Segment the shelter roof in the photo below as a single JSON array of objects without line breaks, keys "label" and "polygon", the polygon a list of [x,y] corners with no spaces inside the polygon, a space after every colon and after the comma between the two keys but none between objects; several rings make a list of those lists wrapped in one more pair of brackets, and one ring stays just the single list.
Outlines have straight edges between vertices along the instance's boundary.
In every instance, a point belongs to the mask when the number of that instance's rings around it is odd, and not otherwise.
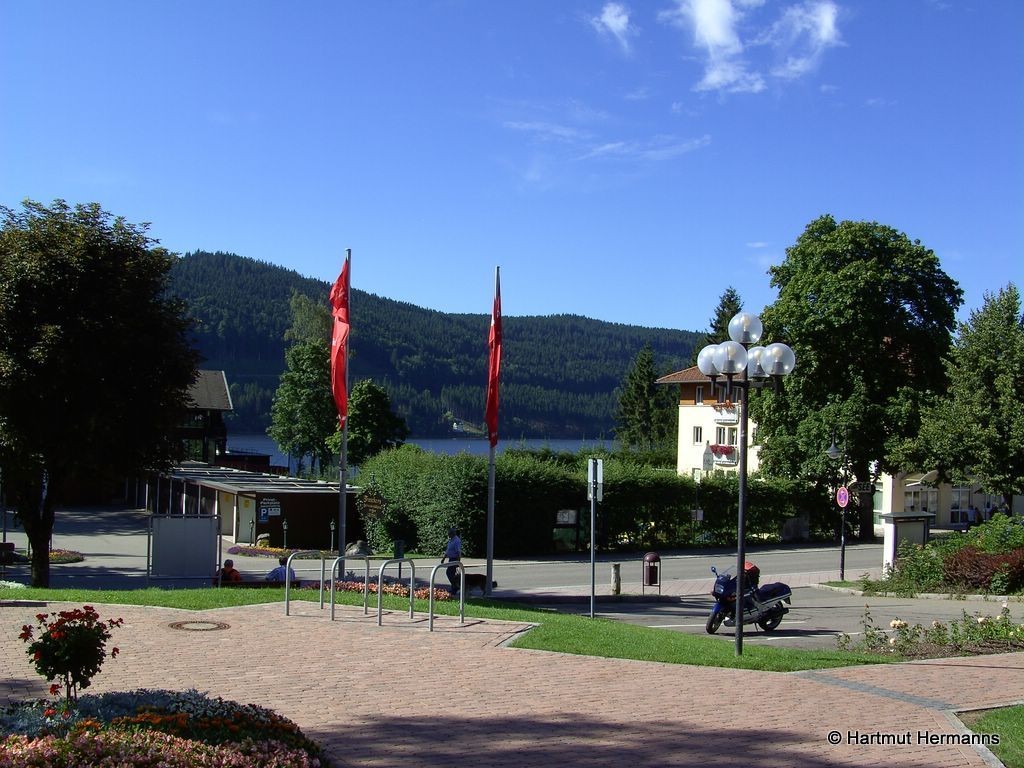
[{"label": "shelter roof", "polygon": [[208,465],[200,462],[186,462],[161,475],[174,481],[191,483],[230,493],[241,493],[284,494],[294,493],[339,494],[339,483],[311,480]]}]

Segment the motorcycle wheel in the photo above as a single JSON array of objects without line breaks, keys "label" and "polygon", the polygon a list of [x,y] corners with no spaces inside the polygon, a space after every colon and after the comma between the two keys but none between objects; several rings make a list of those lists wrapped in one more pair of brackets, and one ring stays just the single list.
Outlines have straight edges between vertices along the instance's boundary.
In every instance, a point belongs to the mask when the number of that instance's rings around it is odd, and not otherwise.
[{"label": "motorcycle wheel", "polygon": [[781,613],[773,613],[757,621],[758,626],[766,632],[770,632],[777,628],[781,622],[783,617]]},{"label": "motorcycle wheel", "polygon": [[717,610],[710,615],[706,624],[706,632],[709,634],[715,634],[725,618],[725,610]]}]

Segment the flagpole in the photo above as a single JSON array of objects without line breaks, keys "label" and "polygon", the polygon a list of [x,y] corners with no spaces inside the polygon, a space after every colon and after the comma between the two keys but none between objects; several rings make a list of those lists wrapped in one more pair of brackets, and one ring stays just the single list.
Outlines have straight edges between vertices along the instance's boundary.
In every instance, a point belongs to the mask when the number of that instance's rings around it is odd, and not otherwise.
[{"label": "flagpole", "polygon": [[[346,544],[347,488],[346,476],[347,472],[347,445],[348,425],[347,414],[342,426],[342,436],[339,460],[339,511],[338,534],[338,557],[344,558]],[[346,399],[349,389],[349,367],[348,363],[350,334],[346,337],[344,354],[346,362],[345,369],[345,385]],[[339,577],[344,580],[346,571],[345,559],[340,559],[339,564]],[[350,248],[346,250],[346,263],[350,271],[351,250]],[[347,299],[349,303],[349,317],[351,323],[351,291],[349,290]],[[351,274],[349,270],[348,282],[351,286]]]},{"label": "flagpole", "polygon": [[[497,438],[497,401],[493,404],[495,411],[493,415],[494,425],[489,424],[489,441],[488,488],[486,534],[486,578],[484,588],[484,595],[490,595],[493,582],[494,539],[495,509],[495,461]],[[495,267],[495,304],[497,309],[492,312],[492,326],[498,324],[497,329],[492,328],[492,339],[497,332],[497,342],[499,346],[498,361],[500,366],[500,267]],[[488,391],[492,385],[497,387],[497,381],[491,382],[490,377],[494,375],[494,371],[489,370],[489,378]],[[492,349],[489,368],[494,364],[493,353]],[[490,433],[492,426],[494,431]]]}]

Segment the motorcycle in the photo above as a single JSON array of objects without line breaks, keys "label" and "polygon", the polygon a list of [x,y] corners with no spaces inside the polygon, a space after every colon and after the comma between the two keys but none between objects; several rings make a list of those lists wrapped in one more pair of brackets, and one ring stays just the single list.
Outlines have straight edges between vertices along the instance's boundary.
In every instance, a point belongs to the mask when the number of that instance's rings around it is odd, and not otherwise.
[{"label": "motorcycle", "polygon": [[[790,609],[786,606],[791,604],[792,591],[788,585],[779,582],[758,586],[760,571],[755,564],[747,562],[744,569],[744,592],[743,625],[755,623],[765,631],[770,632],[778,627],[783,617]],[[712,593],[715,601],[706,624],[706,632],[713,635],[724,621],[726,626],[735,626],[736,608],[736,579],[731,567],[720,572],[712,565],[711,570],[716,578]]]}]

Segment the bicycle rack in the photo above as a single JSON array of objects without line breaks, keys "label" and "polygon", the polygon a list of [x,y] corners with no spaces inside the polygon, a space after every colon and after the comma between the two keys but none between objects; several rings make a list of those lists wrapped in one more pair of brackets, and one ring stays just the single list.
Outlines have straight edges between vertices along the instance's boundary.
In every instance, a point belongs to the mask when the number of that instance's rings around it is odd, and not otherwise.
[{"label": "bicycle rack", "polygon": [[377,607],[377,625],[382,627],[382,613],[383,575],[387,566],[393,564],[409,563],[410,567],[409,588],[409,618],[414,619],[415,579],[415,564],[413,560],[408,558],[394,558],[386,560],[380,567],[378,578]]},{"label": "bicycle rack", "polygon": [[[336,558],[332,564],[331,571],[331,586],[330,595],[331,621],[334,621],[335,617],[336,572],[339,564],[345,560],[350,560],[359,559],[358,556],[347,555]],[[364,560],[364,580],[363,601],[364,615],[368,615],[368,597],[369,569],[370,555],[365,555],[360,558]]]},{"label": "bicycle rack", "polygon": [[465,569],[464,564],[460,561],[445,563],[440,563],[434,566],[431,572],[429,583],[429,616],[428,621],[429,631],[433,632],[434,614],[434,586],[436,575],[439,569],[454,566],[458,566],[460,573],[460,588],[459,592],[460,604],[460,624],[465,625]]},{"label": "bicycle rack", "polygon": [[323,553],[319,550],[310,550],[291,553],[286,562],[285,585],[285,615],[290,616],[290,599],[291,577],[292,570],[291,567],[292,560],[299,555],[308,555],[312,554],[319,555],[321,563],[320,574],[320,583],[319,594],[321,611],[324,606],[324,580],[326,573],[325,567],[326,561]]}]

